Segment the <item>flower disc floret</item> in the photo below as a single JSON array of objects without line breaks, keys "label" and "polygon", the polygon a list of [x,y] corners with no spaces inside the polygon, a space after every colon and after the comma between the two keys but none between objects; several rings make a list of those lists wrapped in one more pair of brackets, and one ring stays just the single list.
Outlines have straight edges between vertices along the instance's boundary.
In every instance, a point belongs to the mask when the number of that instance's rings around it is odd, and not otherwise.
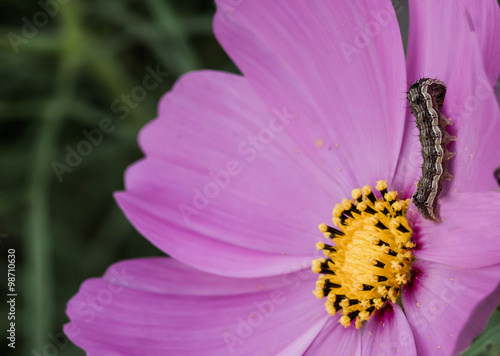
[{"label": "flower disc floret", "polygon": [[326,298],[325,308],[332,316],[341,313],[340,323],[347,328],[354,321],[357,328],[361,327],[363,321],[368,320],[375,310],[382,308],[388,302],[396,303],[402,288],[410,279],[410,268],[414,258],[411,251],[416,245],[411,241],[412,231],[406,218],[406,212],[411,200],[398,200],[396,191],[387,191],[387,181],[378,181],[376,188],[382,197],[377,198],[369,185],[352,191],[352,200],[345,199],[333,209],[333,222],[336,228],[320,223],[319,229],[327,239],[332,240],[334,244],[317,243],[316,248],[324,252],[325,257],[312,261],[312,270],[320,275],[316,283],[316,289],[312,292],[319,298]]}]

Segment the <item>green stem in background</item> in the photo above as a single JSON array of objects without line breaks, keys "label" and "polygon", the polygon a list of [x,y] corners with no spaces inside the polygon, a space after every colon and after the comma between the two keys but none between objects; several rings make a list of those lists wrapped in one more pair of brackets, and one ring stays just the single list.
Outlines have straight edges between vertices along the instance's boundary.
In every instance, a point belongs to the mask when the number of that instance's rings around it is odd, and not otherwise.
[{"label": "green stem in background", "polygon": [[183,60],[178,64],[182,66],[183,72],[193,71],[191,70],[199,69],[201,65],[196,53],[189,41],[189,36],[183,23],[179,19],[181,18],[176,13],[175,8],[171,5],[171,1],[157,0],[147,0],[152,15],[158,27],[163,30],[172,46],[170,49],[171,52],[176,52],[175,57]]},{"label": "green stem in background", "polygon": [[51,331],[54,302],[53,290],[54,286],[52,252],[52,235],[50,223],[50,185],[53,180],[51,164],[56,152],[58,135],[62,121],[68,107],[76,85],[76,75],[82,56],[82,37],[77,2],[71,2],[61,7],[60,18],[62,22],[62,31],[63,51],[53,99],[48,101],[41,115],[41,126],[35,142],[33,152],[34,162],[32,179],[29,194],[30,207],[28,214],[28,232],[26,236],[25,247],[27,262],[26,288],[24,292],[27,314],[25,327],[30,327],[28,345],[36,350],[40,350],[46,343],[51,341],[47,337]]},{"label": "green stem in background", "polygon": [[[140,85],[142,82],[136,83],[131,79],[121,63],[117,61],[112,51],[101,45],[99,41],[91,36],[87,35],[86,44],[86,60],[97,79],[105,87],[110,91],[112,100],[121,98],[121,95],[129,93],[135,85]],[[130,118],[136,127],[141,127],[152,118],[152,114],[143,109],[143,105],[139,105],[130,112]]]},{"label": "green stem in background", "polygon": [[[110,117],[108,112],[98,107],[75,98],[71,103],[69,111],[70,115],[68,119],[83,126],[90,127],[96,127],[96,118],[103,119],[101,118]],[[113,138],[122,141],[135,147],[137,146],[137,127],[126,120],[122,123],[120,123],[120,130],[116,130],[113,134]],[[146,121],[152,118],[152,115],[142,117]]]},{"label": "green stem in background", "polygon": [[188,17],[184,17],[182,21],[187,32],[190,36],[199,35],[212,35],[213,19],[213,15],[192,15]]},{"label": "green stem in background", "polygon": [[[52,54],[57,52],[61,50],[60,46],[61,44],[58,32],[56,33],[47,31],[47,33],[40,33],[34,38],[27,43],[23,43],[19,51],[24,53],[28,52],[32,54],[42,55],[45,54]],[[7,35],[12,32],[13,33],[17,33],[20,31],[17,29],[10,30],[3,30],[0,36],[0,49],[6,52],[15,54],[14,50],[10,41]]]},{"label": "green stem in background", "polygon": [[[113,47],[117,48],[124,47],[134,42],[147,45],[151,52],[155,54],[159,63],[163,69],[168,69],[173,76],[177,77],[189,71],[200,68],[199,61],[195,51],[190,45],[188,37],[181,40],[175,36],[175,33],[182,32],[188,35],[189,31],[174,28],[171,24],[164,25],[158,17],[171,17],[176,21],[178,26],[184,26],[186,22],[177,20],[176,15],[168,14],[155,14],[156,9],[146,3],[156,20],[153,22],[148,18],[130,11],[126,2],[114,0],[110,0],[105,3],[102,3],[89,9],[91,16],[100,18],[107,22],[117,25],[123,31],[123,35],[118,34],[114,34],[112,39]],[[158,11],[167,11],[161,3]],[[211,35],[211,23],[208,32]]]}]

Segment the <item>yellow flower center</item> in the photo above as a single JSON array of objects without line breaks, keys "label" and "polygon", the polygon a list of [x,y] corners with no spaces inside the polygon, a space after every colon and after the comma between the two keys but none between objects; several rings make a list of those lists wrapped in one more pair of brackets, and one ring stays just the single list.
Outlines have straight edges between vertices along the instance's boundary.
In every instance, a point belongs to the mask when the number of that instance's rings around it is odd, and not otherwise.
[{"label": "yellow flower center", "polygon": [[333,211],[333,222],[337,229],[320,223],[319,228],[326,238],[333,240],[334,246],[320,242],[315,246],[324,252],[326,257],[312,261],[312,270],[316,273],[320,273],[313,293],[319,298],[328,298],[325,304],[327,312],[334,315],[341,310],[340,323],[347,328],[354,319],[356,328],[360,328],[364,320],[368,320],[374,311],[383,307],[386,302],[396,303],[403,285],[407,283],[410,276],[410,266],[414,259],[411,252],[415,245],[411,241],[412,231],[405,216],[411,200],[398,200],[396,191],[387,191],[387,181],[378,181],[376,188],[381,194],[381,199],[375,196],[370,186],[352,190],[352,200],[344,199],[341,204],[337,204]]}]

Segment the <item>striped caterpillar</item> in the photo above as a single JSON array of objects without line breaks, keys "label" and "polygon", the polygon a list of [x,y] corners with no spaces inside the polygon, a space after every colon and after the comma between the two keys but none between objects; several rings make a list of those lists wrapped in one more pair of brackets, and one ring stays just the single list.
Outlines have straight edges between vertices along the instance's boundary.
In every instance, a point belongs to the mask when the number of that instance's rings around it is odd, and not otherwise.
[{"label": "striped caterpillar", "polygon": [[413,202],[424,218],[435,222],[439,222],[437,210],[438,197],[442,189],[442,179],[450,180],[454,178],[446,169],[446,162],[450,159],[455,156],[455,152],[449,152],[445,147],[450,141],[456,141],[456,137],[452,136],[446,132],[445,127],[452,124],[451,120],[445,117],[441,112],[446,92],[446,85],[437,79],[422,78],[410,86],[407,95],[410,105],[411,111],[416,119],[416,124],[419,131],[419,138],[421,145],[421,151],[423,159],[422,171],[422,175],[417,184],[417,189],[413,196]]}]

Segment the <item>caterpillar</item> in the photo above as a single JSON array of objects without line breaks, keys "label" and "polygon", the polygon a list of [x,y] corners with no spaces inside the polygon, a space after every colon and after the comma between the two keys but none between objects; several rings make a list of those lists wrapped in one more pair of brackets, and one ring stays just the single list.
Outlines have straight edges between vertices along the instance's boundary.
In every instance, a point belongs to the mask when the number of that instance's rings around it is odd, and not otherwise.
[{"label": "caterpillar", "polygon": [[417,184],[417,189],[413,196],[413,202],[424,218],[436,222],[440,222],[437,209],[438,198],[442,188],[442,183],[444,179],[450,180],[454,178],[446,169],[446,162],[457,154],[448,151],[445,146],[452,141],[456,141],[456,137],[450,135],[444,128],[453,123],[441,113],[447,88],[443,82],[436,79],[422,78],[411,85],[407,93],[407,97],[409,101],[412,114],[415,116],[421,145],[421,152],[423,160],[421,177]]}]

